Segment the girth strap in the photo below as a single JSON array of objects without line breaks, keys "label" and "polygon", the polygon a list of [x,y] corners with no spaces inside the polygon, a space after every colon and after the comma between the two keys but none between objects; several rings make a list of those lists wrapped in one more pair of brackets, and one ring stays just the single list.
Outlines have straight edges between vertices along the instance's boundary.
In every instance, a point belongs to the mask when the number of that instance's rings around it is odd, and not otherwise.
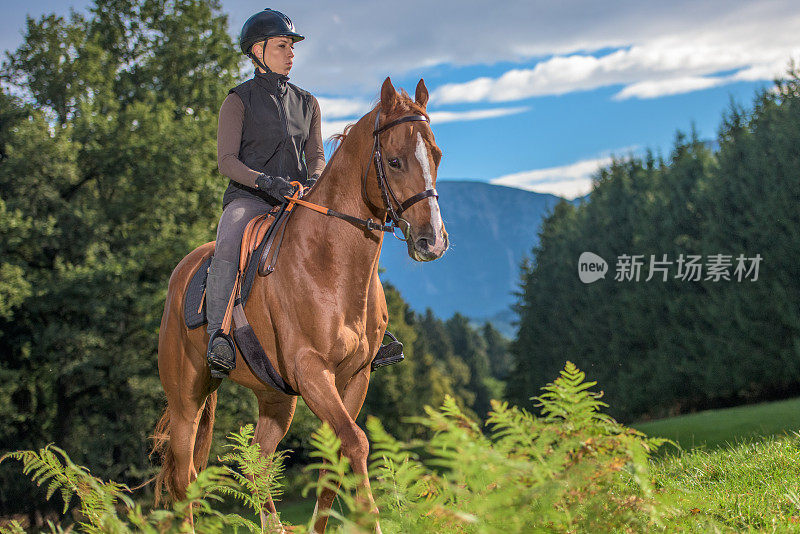
[{"label": "girth strap", "polygon": [[236,325],[233,335],[241,354],[255,375],[264,382],[277,390],[289,395],[299,395],[296,391],[286,382],[272,364],[246,318],[241,301],[237,299],[233,312]]}]

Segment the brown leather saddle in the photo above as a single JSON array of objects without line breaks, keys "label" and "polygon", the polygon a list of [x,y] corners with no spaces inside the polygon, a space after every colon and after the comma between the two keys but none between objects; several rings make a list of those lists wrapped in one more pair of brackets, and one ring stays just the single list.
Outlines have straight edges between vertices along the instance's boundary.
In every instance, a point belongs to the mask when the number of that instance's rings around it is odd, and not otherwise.
[{"label": "brown leather saddle", "polygon": [[[285,225],[291,213],[285,206],[276,206],[269,212],[255,218],[249,223],[247,228],[255,227],[256,231],[252,232],[245,231],[243,237],[242,250],[247,252],[244,269],[240,261],[240,272],[241,280],[239,297],[243,306],[246,302],[257,274],[267,275],[273,271],[285,229]],[[213,254],[206,255],[193,274],[184,297],[184,319],[188,329],[195,329],[207,323],[205,301],[205,294],[206,282]],[[279,229],[280,237],[275,239]],[[255,257],[259,261],[251,261]]]}]

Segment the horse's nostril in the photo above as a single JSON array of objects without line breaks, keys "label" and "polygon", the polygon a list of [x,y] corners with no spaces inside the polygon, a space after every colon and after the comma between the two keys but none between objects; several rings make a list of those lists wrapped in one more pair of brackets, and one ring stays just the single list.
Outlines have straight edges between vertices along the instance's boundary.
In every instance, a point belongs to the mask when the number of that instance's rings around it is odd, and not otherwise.
[{"label": "horse's nostril", "polygon": [[427,238],[424,237],[417,239],[416,244],[418,249],[426,250],[430,247],[431,241]]}]

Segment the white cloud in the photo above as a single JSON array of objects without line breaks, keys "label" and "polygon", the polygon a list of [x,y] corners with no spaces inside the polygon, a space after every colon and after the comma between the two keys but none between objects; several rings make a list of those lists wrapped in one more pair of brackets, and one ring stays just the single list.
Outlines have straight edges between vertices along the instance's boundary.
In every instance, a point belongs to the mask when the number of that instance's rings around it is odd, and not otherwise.
[{"label": "white cloud", "polygon": [[[292,82],[317,94],[357,96],[362,100],[339,99],[328,103],[328,118],[343,118],[377,94],[386,75],[410,77],[426,74],[431,89],[443,78],[434,68],[444,66],[516,64],[499,77],[474,79],[463,84],[440,87],[436,92],[443,102],[512,101],[539,95],[557,94],[612,85],[628,85],[687,77],[707,77],[719,72],[739,70],[739,80],[767,80],[783,71],[789,57],[800,55],[797,37],[800,19],[796,0],[672,0],[668,3],[625,0],[600,4],[594,1],[506,0],[487,9],[482,5],[461,0],[411,0],[389,4],[364,0],[332,3],[326,0],[309,0],[301,3],[279,0],[274,6],[291,17],[298,31],[307,37],[296,46]],[[254,11],[253,3],[243,0],[222,0],[232,36],[236,39],[243,23]],[[20,43],[25,11],[16,9],[5,23],[4,46],[14,49]],[[80,9],[89,4],[89,0],[73,0],[69,3]],[[617,51],[594,58],[608,49]]]},{"label": "white cloud", "polygon": [[[558,56],[542,61],[531,69],[512,69],[496,78],[481,77],[470,81],[443,85],[432,92],[431,99],[435,103],[490,102],[505,102],[546,95],[555,95],[619,84],[628,85],[619,93],[618,98],[652,98],[660,95],[683,93],[741,80],[756,80],[771,79],[783,71],[790,56],[800,54],[800,46],[788,46],[770,50],[750,48],[746,45],[687,43],[679,39],[670,38],[614,51],[598,57],[586,54]],[[735,75],[719,77],[706,76],[718,72],[736,69]]]},{"label": "white cloud", "polygon": [[[409,0],[391,5],[391,17],[380,17],[381,5],[361,0],[332,4],[318,0],[310,0],[282,7],[307,39],[297,45],[293,81],[315,93],[377,96],[381,81],[387,76],[410,76],[427,72],[439,65],[491,65],[517,63],[507,75],[499,102],[524,98],[533,60],[546,59],[534,78],[537,94],[554,94],[611,84],[628,85],[646,81],[693,76],[705,76],[727,70],[748,69],[774,61],[786,63],[792,50],[798,50],[797,29],[800,25],[800,11],[793,0],[752,1],[748,0],[673,0],[669,2],[645,2],[630,0],[600,4],[591,1],[557,2],[542,0],[508,0],[490,8],[461,0]],[[240,0],[225,0],[234,34],[251,10]],[[485,85],[496,86],[497,77],[473,83],[473,87],[488,99]],[[593,52],[621,49],[620,53],[604,59],[593,57]],[[241,9],[232,9],[235,3],[242,3]]]},{"label": "white cloud", "polygon": [[357,121],[357,119],[353,119],[351,120],[343,120],[329,121],[323,120],[321,123],[321,131],[323,140],[327,140],[331,135],[342,133],[344,129],[348,124],[353,123]]},{"label": "white cloud", "polygon": [[592,186],[592,176],[601,168],[608,165],[612,162],[611,156],[579,161],[568,165],[520,172],[501,176],[490,181],[493,184],[510,186],[542,193],[550,193],[564,198],[571,199],[590,193]]},{"label": "white cloud", "polygon": [[[450,122],[468,121],[494,118],[527,112],[530,108],[524,107],[515,107],[458,111],[433,111],[428,113],[433,124],[440,124]],[[359,117],[354,117],[347,120],[332,120],[334,121],[323,120],[321,126],[323,140],[334,134],[341,133],[348,124],[356,122]],[[327,116],[320,99],[321,112],[323,117]],[[369,106],[364,112],[365,113],[369,110]]]},{"label": "white cloud", "polygon": [[477,120],[501,117],[516,114],[523,113],[529,110],[529,107],[512,107],[506,108],[483,109],[462,111],[433,111],[428,113],[433,124],[438,124],[450,122]]},{"label": "white cloud", "polygon": [[730,76],[730,79],[736,81],[745,81],[768,80],[774,77],[779,77],[785,73],[787,68],[787,62],[785,58],[772,63],[765,63],[752,66],[746,69],[743,69]]},{"label": "white cloud", "polygon": [[365,114],[371,109],[374,104],[364,99],[339,98],[325,97],[317,97],[320,107],[322,117],[331,118],[359,117]]},{"label": "white cloud", "polygon": [[644,99],[685,93],[709,88],[739,81],[749,81],[770,80],[781,77],[785,73],[788,63],[782,59],[777,61],[759,63],[726,76],[706,77],[685,77],[657,80],[650,80],[629,85],[614,96],[617,101],[629,98],[637,98]]},{"label": "white cloud", "polygon": [[640,82],[626,87],[613,97],[617,100],[632,98],[649,99],[663,96],[679,94],[705,89],[723,84],[731,79],[728,77],[685,77],[679,78]]}]

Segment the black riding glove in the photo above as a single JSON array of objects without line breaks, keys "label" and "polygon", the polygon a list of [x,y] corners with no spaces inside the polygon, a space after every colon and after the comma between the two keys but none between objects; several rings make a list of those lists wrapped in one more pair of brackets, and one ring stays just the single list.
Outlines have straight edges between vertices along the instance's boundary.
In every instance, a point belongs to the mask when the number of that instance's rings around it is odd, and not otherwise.
[{"label": "black riding glove", "polygon": [[286,178],[278,176],[272,176],[261,174],[255,181],[257,189],[263,191],[272,197],[283,202],[285,196],[290,196],[294,193],[295,189]]},{"label": "black riding glove", "polygon": [[315,173],[310,177],[307,180],[304,186],[306,189],[310,189],[316,182],[319,177],[319,173]]}]

